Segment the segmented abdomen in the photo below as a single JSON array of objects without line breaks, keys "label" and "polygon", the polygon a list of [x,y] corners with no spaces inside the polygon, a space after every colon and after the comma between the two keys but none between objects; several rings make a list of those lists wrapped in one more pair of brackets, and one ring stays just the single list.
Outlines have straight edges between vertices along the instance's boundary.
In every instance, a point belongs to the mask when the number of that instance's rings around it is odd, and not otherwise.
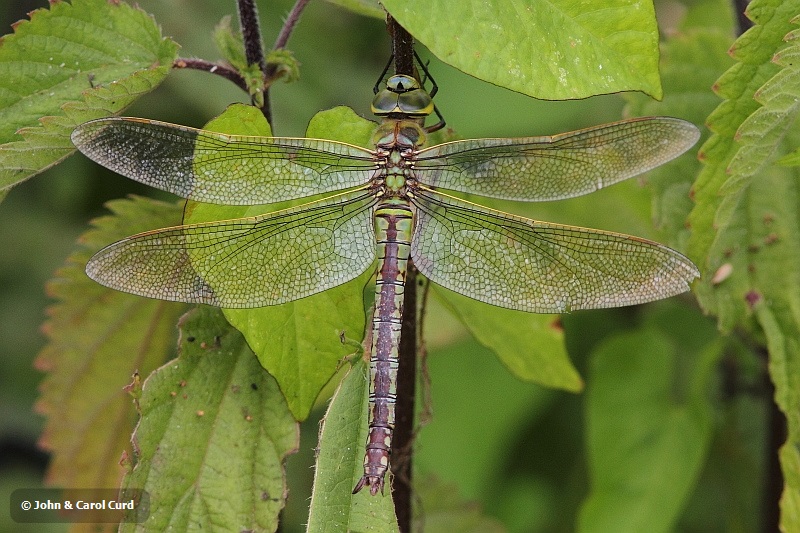
[{"label": "segmented abdomen", "polygon": [[398,358],[406,274],[413,226],[413,210],[408,201],[400,199],[390,199],[378,205],[375,214],[375,229],[379,267],[376,284],[375,303],[372,327],[372,349],[370,363],[370,419],[364,464],[364,475],[353,490],[355,494],[365,485],[369,485],[371,495],[383,490],[385,474],[388,470],[392,436],[394,428]]}]

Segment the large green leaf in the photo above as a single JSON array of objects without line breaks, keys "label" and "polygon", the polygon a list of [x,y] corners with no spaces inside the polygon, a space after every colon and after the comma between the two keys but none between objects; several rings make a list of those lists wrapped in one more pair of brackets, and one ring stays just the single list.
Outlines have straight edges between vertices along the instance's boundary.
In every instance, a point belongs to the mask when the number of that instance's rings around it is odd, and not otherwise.
[{"label": "large green leaf", "polygon": [[2,191],[58,162],[75,150],[68,138],[74,126],[90,119],[117,113],[160,83],[168,72],[176,55],[177,44],[161,37],[159,28],[146,13],[122,3],[103,0],[74,0],[71,4],[62,1],[51,4],[50,10],[42,9],[33,12],[30,20],[15,24],[13,34],[4,36],[0,48],[0,186]]},{"label": "large green leaf", "polygon": [[398,22],[440,59],[475,77],[518,92],[543,99],[569,99],[628,90],[640,90],[657,98],[662,95],[658,72],[658,32],[652,3],[648,0],[557,0],[546,2],[527,0],[508,0],[501,2],[487,2],[479,0],[383,0],[383,5]]},{"label": "large green leaf", "polygon": [[[695,258],[708,257],[701,266],[703,278],[696,286],[696,292],[703,306],[718,315],[722,327],[727,330],[747,319],[752,311],[746,297],[750,290],[763,291],[762,287],[753,286],[759,274],[749,265],[761,262],[761,251],[773,245],[783,248],[791,245],[791,241],[776,239],[793,227],[793,193],[784,187],[791,187],[791,170],[772,166],[764,170],[758,180],[752,181],[749,189],[736,188],[726,195],[720,194],[730,178],[727,167],[740,148],[735,139],[740,125],[760,107],[753,97],[757,89],[774,76],[781,68],[770,61],[776,51],[784,46],[783,37],[795,28],[789,21],[800,8],[799,1],[784,2],[767,0],[751,3],[750,13],[761,14],[764,18],[756,18],[756,25],[735,43],[731,51],[737,62],[715,84],[716,92],[725,99],[709,117],[706,124],[713,134],[701,148],[701,159],[705,165],[692,191],[696,205],[689,218],[692,234],[689,244],[690,255]],[[732,274],[722,282],[713,275],[724,265],[729,265]],[[752,39],[756,35],[761,35],[762,39]],[[786,288],[780,280],[782,292]]]},{"label": "large green leaf", "polygon": [[[360,340],[363,336],[365,320],[362,291],[372,273],[369,269],[363,275],[348,283],[309,297],[282,305],[254,309],[224,310],[229,321],[242,332],[264,366],[278,382],[295,417],[301,420],[306,418],[321,389],[336,371],[343,357],[352,352],[351,348],[341,342],[342,333],[349,339]],[[339,140],[363,145],[367,143],[375,124],[358,117],[349,109],[337,108],[320,114],[309,125],[308,136]],[[234,105],[206,127],[211,130],[225,133],[270,136],[269,126],[258,110],[250,106]],[[271,212],[287,205],[279,203],[268,206],[233,207],[204,204],[191,204],[186,219],[186,223],[237,218]]]},{"label": "large green leaf", "polygon": [[[706,391],[721,352],[720,343],[710,343],[697,352],[689,351],[687,346],[676,347],[673,339],[653,327],[645,327],[636,332],[618,335],[607,340],[593,354],[587,397],[587,445],[592,490],[581,510],[578,530],[585,532],[664,532],[671,531],[704,463],[712,432],[712,411]],[[689,379],[680,374],[680,359],[689,353],[695,357]]]},{"label": "large green leaf", "polygon": [[90,280],[84,273],[86,263],[91,254],[103,246],[137,231],[175,224],[180,218],[180,206],[136,198],[111,202],[108,206],[115,214],[95,220],[95,227],[83,236],[81,249],[72,254],[48,286],[48,293],[59,301],[49,311],[49,318],[44,327],[49,341],[37,359],[37,368],[47,372],[37,409],[48,418],[40,443],[53,453],[48,476],[50,484],[75,488],[117,487],[122,474],[119,461],[124,451],[130,455],[130,437],[136,417],[129,395],[122,390],[136,370],[145,376],[174,354],[175,341],[174,324],[187,307],[183,304],[145,299],[106,288]]},{"label": "large green leaf", "polygon": [[149,494],[150,504],[147,515],[123,524],[122,531],[165,531],[171,529],[183,531],[199,527],[206,531],[274,531],[287,494],[282,464],[288,454],[295,452],[299,442],[298,427],[275,380],[265,372],[239,332],[229,325],[218,309],[203,306],[190,312],[181,321],[180,357],[149,375],[142,388],[140,402],[141,419],[134,436],[137,463],[125,482],[125,487],[145,490]]},{"label": "large green leaf", "polygon": [[362,15],[381,19],[385,18],[385,12],[381,7],[380,3],[376,0],[327,0],[329,3],[338,5],[351,11]]},{"label": "large green leaf", "polygon": [[[797,29],[793,21],[800,12],[800,1],[756,0],[748,6],[747,14],[755,24],[732,47],[731,54],[737,62],[715,83],[715,90],[726,100],[710,115],[707,123],[713,134],[700,150],[705,165],[693,189],[696,206],[689,218],[692,230],[689,247],[691,257],[707,259],[701,266],[703,277],[695,287],[701,306],[718,317],[723,330],[753,326],[753,317],[767,335],[767,344],[770,354],[770,376],[776,388],[775,399],[788,420],[788,439],[780,454],[785,483],[782,501],[781,527],[788,531],[800,529],[800,479],[796,476],[800,443],[800,394],[795,377],[800,364],[800,271],[797,266],[800,255],[800,216],[796,207],[800,201],[800,170],[770,163],[779,154],[800,145],[800,133],[794,125],[782,136],[779,132],[794,113],[791,102],[785,112],[780,112],[786,93],[796,93],[796,81],[780,73],[792,70],[772,61],[775,54],[795,47],[783,41],[786,36],[793,38]],[[772,119],[759,118],[765,108],[774,117],[776,130],[771,130]],[[755,99],[758,93],[764,105]]]},{"label": "large green leaf", "polygon": [[574,392],[581,390],[583,385],[580,377],[570,361],[563,343],[563,332],[555,315],[543,315],[510,310],[488,305],[460,295],[439,286],[435,286],[435,292],[453,314],[458,317],[480,343],[494,351],[506,367],[519,378],[546,386],[565,389]]},{"label": "large green leaf", "polygon": [[[794,29],[782,38],[790,44],[772,56],[772,62],[779,66],[780,70],[754,93],[753,97],[761,106],[743,121],[738,130],[735,139],[741,145],[727,167],[730,177],[720,191],[724,194],[730,194],[745,186],[762,170],[777,159],[781,143],[788,130],[794,126],[800,106],[800,50],[800,30]],[[797,24],[800,20],[800,14],[790,22]],[[769,28],[773,31],[779,31],[783,29],[779,26]]]},{"label": "large green leaf", "polygon": [[353,487],[363,474],[364,447],[360,444],[366,442],[368,428],[366,418],[368,394],[367,364],[360,359],[350,370],[339,386],[323,419],[319,442],[319,452],[315,469],[314,486],[307,529],[308,533],[349,531],[360,532],[390,533],[398,531],[391,494],[391,481],[387,478],[386,494],[370,495],[369,490],[363,490],[356,494],[352,494]]}]

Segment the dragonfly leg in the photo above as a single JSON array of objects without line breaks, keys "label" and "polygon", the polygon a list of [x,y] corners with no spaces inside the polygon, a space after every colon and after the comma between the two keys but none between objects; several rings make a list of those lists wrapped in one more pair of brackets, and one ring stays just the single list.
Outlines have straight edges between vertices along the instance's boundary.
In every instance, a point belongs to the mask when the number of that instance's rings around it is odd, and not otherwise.
[{"label": "dragonfly leg", "polygon": [[[414,53],[416,61],[420,66],[424,74],[421,84],[424,85],[427,80],[430,80],[431,84],[431,90],[427,92],[432,99],[438,91],[438,86],[427,67],[427,63],[422,61],[415,49]],[[434,104],[434,112],[438,119],[438,122],[430,126],[425,127],[425,131],[428,133],[432,133],[445,127],[446,122],[443,116],[436,106]]]},{"label": "dragonfly leg", "polygon": [[373,88],[373,93],[376,94],[379,92],[385,76],[387,73],[394,59],[394,54],[391,54],[389,59],[385,67],[378,78]]}]

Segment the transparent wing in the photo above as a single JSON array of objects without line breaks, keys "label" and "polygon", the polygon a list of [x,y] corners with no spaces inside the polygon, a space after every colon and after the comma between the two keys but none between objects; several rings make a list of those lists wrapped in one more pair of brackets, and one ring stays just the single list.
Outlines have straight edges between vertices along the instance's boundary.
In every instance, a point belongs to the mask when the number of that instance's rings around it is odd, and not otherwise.
[{"label": "transparent wing", "polygon": [[320,139],[261,137],[228,135],[138,118],[115,117],[91,121],[76,127],[71,138],[75,146],[89,158],[124,176],[183,197],[203,202],[232,205],[255,205],[300,198],[362,185],[370,181],[375,169],[371,152],[353,145]]},{"label": "transparent wing", "polygon": [[504,139],[479,139],[450,142],[422,150],[418,155],[415,165],[418,181],[427,185],[495,198],[529,201],[555,200],[583,195],[642,173],[679,156],[695,144],[699,137],[699,131],[692,123],[669,117],[652,117],[628,120],[553,136]]},{"label": "transparent wing", "polygon": [[506,308],[531,312],[557,313],[580,309],[615,307],[642,303],[667,297],[687,291],[692,280],[700,275],[698,270],[686,257],[660,244],[639,238],[610,232],[539,222],[499,212],[431,191],[420,190],[414,199],[417,215],[411,251],[414,264],[429,279],[447,288],[476,300]]},{"label": "transparent wing", "polygon": [[228,308],[250,308],[285,303],[329,289],[357,277],[375,261],[375,249],[372,210],[375,198],[366,191],[355,191],[282,211],[256,217],[175,227],[146,232],[119,241],[103,249],[91,258],[86,268],[89,277],[111,288],[157,299],[208,304]]}]

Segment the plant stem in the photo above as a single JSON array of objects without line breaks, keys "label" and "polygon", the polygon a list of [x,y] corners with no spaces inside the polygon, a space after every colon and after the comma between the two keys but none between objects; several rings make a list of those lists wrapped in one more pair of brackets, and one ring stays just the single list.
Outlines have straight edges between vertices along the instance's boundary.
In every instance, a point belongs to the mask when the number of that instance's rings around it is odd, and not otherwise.
[{"label": "plant stem", "polygon": [[[259,69],[266,79],[267,67],[263,49],[262,39],[255,0],[237,0],[237,4],[245,51],[245,55],[248,65],[258,65]],[[261,107],[262,114],[272,126],[271,109],[268,90],[265,90],[263,96],[263,103]]]},{"label": "plant stem", "polygon": [[413,40],[412,36],[389,15],[387,15],[387,24],[390,35],[392,39],[392,48],[395,64],[395,73],[414,76],[414,55]]},{"label": "plant stem", "polygon": [[[411,532],[412,511],[411,507],[412,495],[412,470],[417,352],[418,330],[416,269],[409,259],[404,292],[403,317],[399,350],[399,361],[397,389],[396,418],[392,444],[392,459],[394,479],[392,486],[395,510],[400,533]],[[413,76],[414,68],[413,38],[389,15],[387,19],[387,26],[392,39],[392,46],[395,63],[395,73]]]},{"label": "plant stem", "polygon": [[231,81],[247,93],[248,89],[244,78],[236,71],[228,66],[199,59],[187,58],[177,58],[173,64],[173,68],[178,68],[195,69],[204,71],[221,76]]},{"label": "plant stem", "polygon": [[285,47],[294,28],[299,21],[302,12],[310,0],[297,0],[291,11],[290,11],[282,28],[273,46],[273,49],[281,49]]},{"label": "plant stem", "polygon": [[[262,73],[264,81],[263,104],[261,108],[262,113],[274,129],[269,96],[269,89],[277,70],[277,65],[267,63],[264,51],[257,10],[255,0],[237,0],[237,5],[245,50],[245,57],[249,65],[257,65]],[[244,79],[238,72],[226,65],[198,59],[178,58],[173,64],[173,68],[185,68],[201,70],[221,76],[233,82],[245,92],[250,92]],[[297,0],[289,14],[275,42],[273,49],[284,49],[287,42],[309,0]],[[255,106],[255,97],[252,102]]]},{"label": "plant stem", "polygon": [[415,412],[415,394],[418,332],[417,327],[417,270],[409,260],[405,285],[403,319],[401,327],[401,339],[399,347],[399,363],[397,383],[396,417],[392,443],[392,468],[394,477],[392,485],[394,504],[400,533],[411,532],[412,467]]},{"label": "plant stem", "polygon": [[[291,11],[289,13],[273,46],[273,50],[284,49],[294,28],[299,21],[302,12],[310,0],[297,0]],[[266,83],[265,85],[264,98],[265,105],[269,108],[269,93],[272,81],[277,69],[277,64],[267,64],[264,73]],[[274,126],[270,120],[271,126]]]},{"label": "plant stem", "polygon": [[245,57],[249,65],[257,64],[262,72],[266,72],[266,62],[263,50],[260,28],[255,0],[237,0],[237,4],[245,51]]}]

